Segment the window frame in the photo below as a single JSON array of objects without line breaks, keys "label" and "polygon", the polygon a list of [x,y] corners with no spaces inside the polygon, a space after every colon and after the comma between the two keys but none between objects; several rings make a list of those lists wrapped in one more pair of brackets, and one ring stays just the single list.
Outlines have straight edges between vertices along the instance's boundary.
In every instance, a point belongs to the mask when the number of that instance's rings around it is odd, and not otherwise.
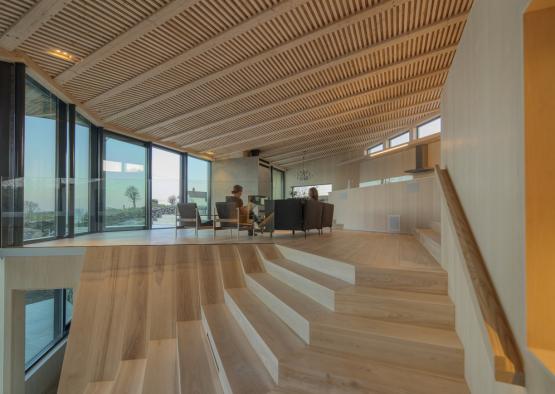
[{"label": "window frame", "polygon": [[[175,204],[184,202],[184,195],[183,197],[184,186],[186,183],[187,154],[182,152],[177,151],[154,143],[150,144],[150,169],[151,177],[149,181],[151,185],[150,189],[150,194],[149,198],[150,204],[149,214],[151,218],[150,223],[149,230],[167,229],[171,229],[177,226],[169,227],[153,227],[152,212],[152,193],[153,189],[152,180],[152,170],[154,167],[153,157],[152,153],[154,149],[164,150],[164,151],[178,155],[180,157],[179,172],[179,199]],[[184,165],[185,167],[185,173],[184,170]]]},{"label": "window frame", "polygon": [[[385,149],[385,144],[384,142],[380,142],[368,148],[367,149],[367,155],[371,156],[380,152],[384,151],[386,148]],[[372,152],[373,149],[378,147],[381,146],[381,149],[376,151]]]},{"label": "window frame", "polygon": [[212,211],[212,161],[197,156],[192,154],[184,154],[185,161],[184,176],[185,174],[184,183],[184,191],[185,193],[184,198],[184,202],[187,203],[189,202],[189,195],[188,197],[189,189],[189,158],[192,158],[206,162],[208,164],[207,169],[207,194],[208,192],[207,201],[207,214],[210,218]]},{"label": "window frame", "polygon": [[[388,148],[394,148],[405,145],[409,144],[411,141],[411,133],[409,129],[389,138],[388,139]],[[396,139],[405,135],[408,135],[408,141],[399,143],[395,145],[392,145],[391,142]]]},{"label": "window frame", "polygon": [[[101,189],[100,194],[101,202],[98,215],[103,218],[99,227],[98,232],[130,231],[139,230],[146,230],[150,229],[150,223],[151,207],[150,201],[151,197],[149,181],[150,179],[150,169],[151,161],[150,146],[152,145],[146,142],[106,130],[101,133],[101,149],[102,153],[100,159]],[[142,226],[129,226],[113,228],[107,228],[105,216],[106,209],[106,192],[107,180],[106,178],[103,164],[106,157],[106,142],[107,138],[115,139],[127,143],[133,144],[145,148],[145,224]]]},{"label": "window frame", "polygon": [[[441,116],[437,116],[429,120],[419,124],[416,127],[416,132],[415,134],[417,139],[426,138],[438,135],[440,135],[442,131],[442,125]],[[435,121],[440,119],[440,126],[439,131],[428,135],[423,137],[420,136],[420,128],[429,124]]]},{"label": "window frame", "polygon": [[[66,303],[66,295],[69,288],[64,288],[60,289],[42,289],[45,290],[54,290],[54,314],[53,318],[56,324],[59,324],[60,334],[50,342],[27,362],[24,363],[24,370],[26,375],[31,370],[53,351],[54,347],[55,348],[68,337],[71,326],[72,318],[66,323],[67,312]],[[26,293],[35,290],[27,290]],[[25,340],[27,340],[25,333],[24,335]],[[27,318],[25,310],[25,320]]]}]

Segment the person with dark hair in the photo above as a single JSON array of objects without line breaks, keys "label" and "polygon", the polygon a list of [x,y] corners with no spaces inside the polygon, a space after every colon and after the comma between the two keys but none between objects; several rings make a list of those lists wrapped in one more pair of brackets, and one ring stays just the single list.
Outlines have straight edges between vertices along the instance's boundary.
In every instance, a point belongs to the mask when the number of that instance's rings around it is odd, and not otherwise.
[{"label": "person with dark hair", "polygon": [[226,197],[226,201],[231,202],[235,202],[238,208],[242,208],[244,204],[243,203],[242,197],[243,187],[240,185],[234,185],[231,191],[231,196]]},{"label": "person with dark hair", "polygon": [[318,191],[316,187],[311,187],[308,192],[308,198],[314,200],[318,201],[319,199]]}]

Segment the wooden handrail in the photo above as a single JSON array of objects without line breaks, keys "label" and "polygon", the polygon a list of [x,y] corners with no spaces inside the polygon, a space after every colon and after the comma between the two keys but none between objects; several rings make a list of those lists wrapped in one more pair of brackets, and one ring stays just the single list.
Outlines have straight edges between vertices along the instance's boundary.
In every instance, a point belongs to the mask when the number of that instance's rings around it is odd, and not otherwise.
[{"label": "wooden handrail", "polygon": [[453,223],[457,237],[472,283],[489,338],[494,357],[495,379],[501,382],[524,386],[525,380],[522,357],[518,348],[516,341],[484,260],[448,171],[436,165],[435,171]]}]

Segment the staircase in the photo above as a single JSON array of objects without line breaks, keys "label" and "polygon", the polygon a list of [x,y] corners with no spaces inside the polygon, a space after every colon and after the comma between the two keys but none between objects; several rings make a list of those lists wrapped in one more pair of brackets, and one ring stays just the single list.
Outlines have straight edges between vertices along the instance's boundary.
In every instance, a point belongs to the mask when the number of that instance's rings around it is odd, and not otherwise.
[{"label": "staircase", "polygon": [[441,259],[441,226],[440,222],[434,221],[430,223],[430,228],[417,228],[415,232],[416,237],[419,241],[424,247],[434,258],[438,263]]},{"label": "staircase", "polygon": [[[454,308],[447,295],[445,273],[438,268],[417,270],[382,267],[357,268],[355,284],[346,281],[345,264],[322,260],[320,271],[317,258],[290,260],[295,254],[271,244],[205,245],[153,246],[137,252],[125,247],[98,248],[113,251],[88,251],[61,380],[59,393],[292,393],[423,393],[470,393],[464,381],[464,353],[454,330]],[[110,332],[120,339],[99,336],[84,339],[81,330],[99,325],[110,326],[103,333]],[[106,300],[112,312],[103,312]],[[111,323],[99,323],[101,317]]]}]

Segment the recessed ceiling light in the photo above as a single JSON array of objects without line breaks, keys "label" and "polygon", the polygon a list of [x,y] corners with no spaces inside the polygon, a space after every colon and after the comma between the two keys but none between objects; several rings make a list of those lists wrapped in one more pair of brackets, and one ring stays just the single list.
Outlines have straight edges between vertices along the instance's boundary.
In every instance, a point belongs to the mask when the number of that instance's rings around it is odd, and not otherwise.
[{"label": "recessed ceiling light", "polygon": [[58,49],[52,49],[47,51],[47,53],[53,56],[66,61],[70,62],[74,62],[74,63],[78,61],[77,57],[65,51]]}]

